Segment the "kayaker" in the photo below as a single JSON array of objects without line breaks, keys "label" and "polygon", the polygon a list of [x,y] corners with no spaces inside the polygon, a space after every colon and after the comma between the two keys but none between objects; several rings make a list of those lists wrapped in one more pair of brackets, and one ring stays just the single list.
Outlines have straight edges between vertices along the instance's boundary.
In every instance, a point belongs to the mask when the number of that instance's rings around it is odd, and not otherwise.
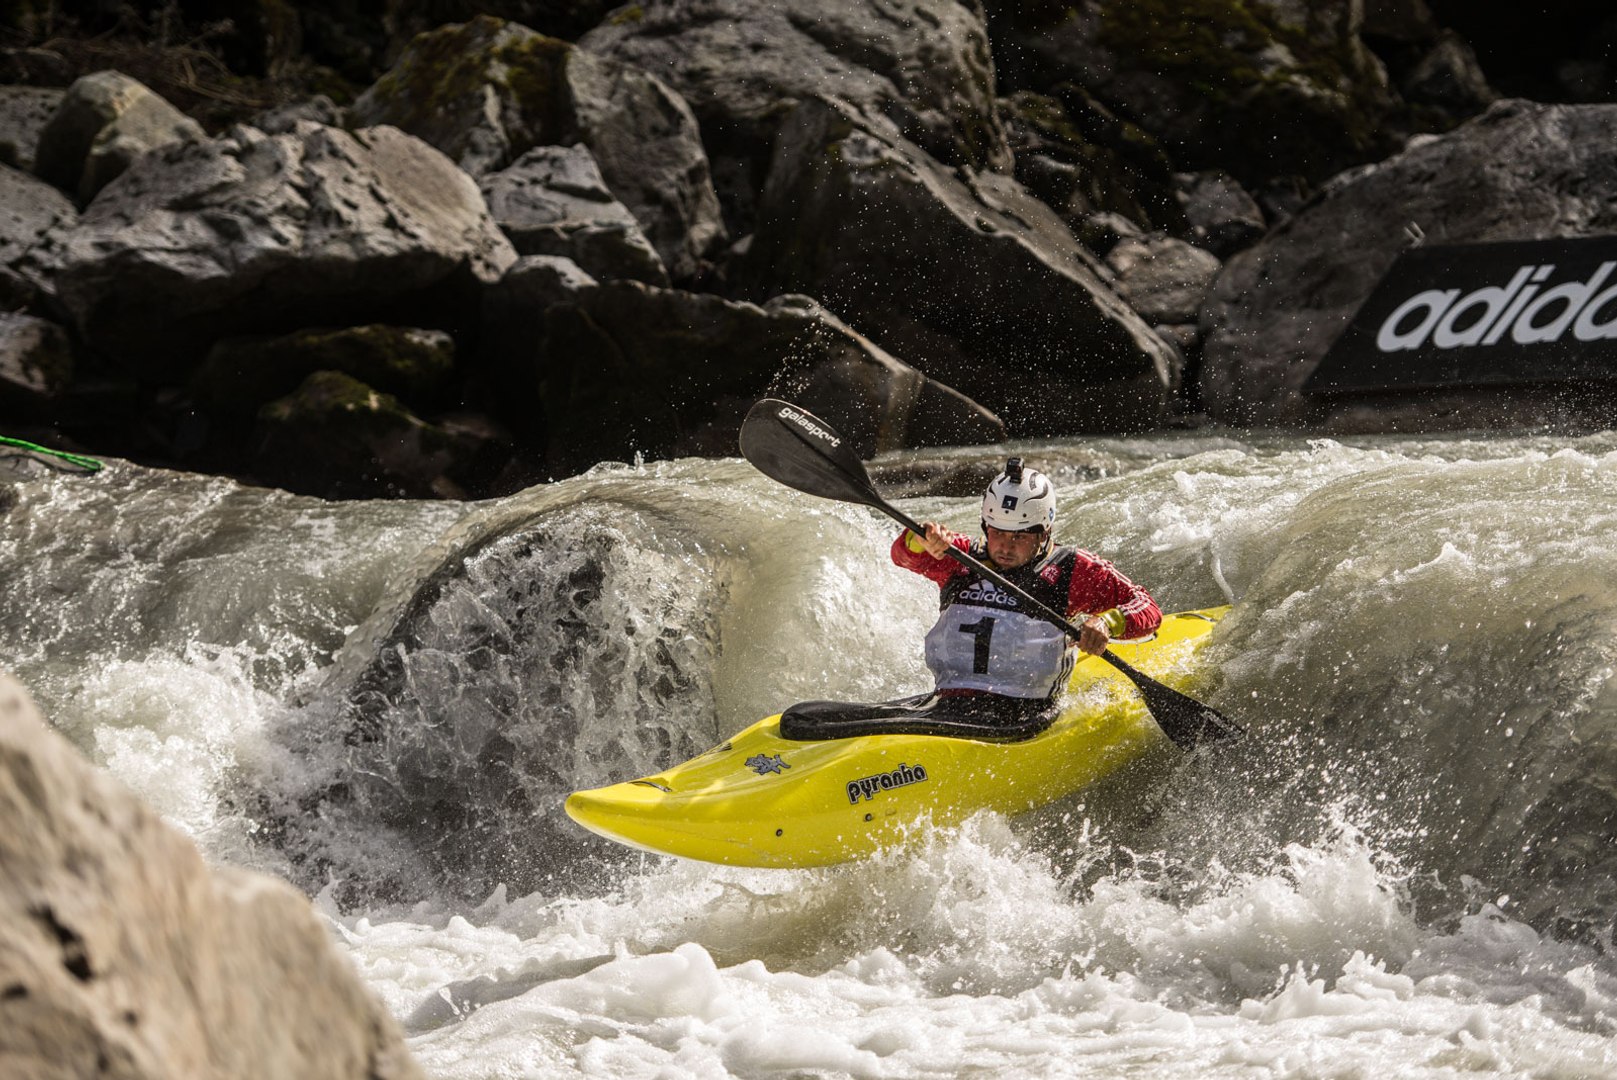
[{"label": "kayaker", "polygon": [[933,522],[923,523],[924,537],[905,529],[892,546],[893,563],[933,580],[941,588],[941,616],[926,637],[926,660],[940,691],[975,690],[1022,698],[1046,698],[1062,689],[1071,666],[1070,638],[1058,628],[1022,609],[1017,600],[945,554],[950,545],[966,551],[1071,620],[1083,616],[1077,648],[1092,655],[1103,652],[1112,638],[1139,638],[1156,630],[1162,614],[1151,596],[1105,560],[1079,548],[1052,543],[1057,501],[1049,478],[1013,457],[985,490],[981,513],[982,543]]},{"label": "kayaker", "polygon": [[940,585],[940,616],[925,638],[925,660],[935,679],[934,693],[876,705],[816,701],[792,706],[781,722],[789,737],[809,737],[810,730],[849,732],[854,729],[921,730],[934,720],[943,728],[956,725],[1033,729],[1052,720],[1075,659],[1073,641],[1064,631],[1023,608],[1018,599],[945,554],[951,545],[967,552],[1048,606],[1075,620],[1082,616],[1077,650],[1098,655],[1112,640],[1145,637],[1161,624],[1161,611],[1152,597],[1103,558],[1075,547],[1052,542],[1057,503],[1050,479],[1013,456],[984,492],[981,515],[984,539],[980,542],[930,521],[923,524],[924,536],[906,529],[892,544],[893,562]]}]

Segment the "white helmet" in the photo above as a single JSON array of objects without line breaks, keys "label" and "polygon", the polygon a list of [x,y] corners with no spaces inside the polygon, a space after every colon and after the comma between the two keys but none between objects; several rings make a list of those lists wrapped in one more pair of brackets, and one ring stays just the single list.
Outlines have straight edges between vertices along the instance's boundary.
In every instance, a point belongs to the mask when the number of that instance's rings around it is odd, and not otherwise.
[{"label": "white helmet", "polygon": [[1004,471],[987,486],[982,507],[983,524],[1004,531],[1021,531],[1035,528],[1052,529],[1055,521],[1056,503],[1052,485],[1048,477],[1034,469],[1025,469],[1020,458],[1009,458]]}]

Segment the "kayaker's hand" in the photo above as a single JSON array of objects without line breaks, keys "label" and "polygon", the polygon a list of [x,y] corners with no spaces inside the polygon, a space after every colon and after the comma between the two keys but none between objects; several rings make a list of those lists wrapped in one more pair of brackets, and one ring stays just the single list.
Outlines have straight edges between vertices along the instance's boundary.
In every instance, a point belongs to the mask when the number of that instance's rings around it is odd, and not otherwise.
[{"label": "kayaker's hand", "polygon": [[1080,628],[1081,632],[1078,642],[1079,650],[1090,655],[1098,655],[1105,651],[1110,640],[1110,633],[1104,621],[1098,616],[1092,615],[1085,619]]},{"label": "kayaker's hand", "polygon": [[923,526],[925,530],[925,534],[921,539],[922,544],[927,553],[934,559],[941,559],[946,557],[946,553],[957,534],[951,530],[934,522],[924,522]]}]

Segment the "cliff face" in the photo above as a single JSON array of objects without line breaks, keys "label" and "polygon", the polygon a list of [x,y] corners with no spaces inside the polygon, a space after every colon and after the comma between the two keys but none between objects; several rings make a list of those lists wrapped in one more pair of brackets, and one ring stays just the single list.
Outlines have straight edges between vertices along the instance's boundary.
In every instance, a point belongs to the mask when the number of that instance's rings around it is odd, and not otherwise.
[{"label": "cliff face", "polygon": [[[1476,11],[1412,0],[1005,3],[970,0],[824,0],[757,5],[718,0],[602,4],[243,1],[89,6],[70,22],[52,4],[9,4],[0,73],[0,179],[10,211],[0,223],[0,429],[44,441],[333,495],[494,495],[610,457],[733,452],[733,422],[748,399],[797,387],[844,427],[884,432],[869,448],[1218,422],[1361,430],[1498,423],[1532,392],[1466,389],[1432,402],[1304,398],[1297,390],[1410,232],[1456,240],[1570,238],[1610,227],[1578,211],[1605,174],[1540,169],[1555,140],[1499,138],[1500,115],[1535,115],[1535,131],[1577,130],[1602,141],[1617,81],[1606,60],[1617,17],[1571,2],[1540,13],[1566,35],[1513,53]],[[427,341],[447,371],[428,386],[377,373],[416,361],[377,343]],[[1422,172],[1420,160],[1514,177],[1488,185]],[[1576,427],[1601,418],[1563,396],[1549,419]],[[1566,214],[1514,214],[1530,184]],[[1494,110],[1496,85],[1544,99]]]}]

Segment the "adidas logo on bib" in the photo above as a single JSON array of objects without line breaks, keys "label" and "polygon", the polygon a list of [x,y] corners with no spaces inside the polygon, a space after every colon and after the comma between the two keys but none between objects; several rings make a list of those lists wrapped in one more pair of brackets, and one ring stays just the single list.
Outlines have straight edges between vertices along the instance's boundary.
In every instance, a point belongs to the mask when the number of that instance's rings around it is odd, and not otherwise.
[{"label": "adidas logo on bib", "polygon": [[960,592],[957,597],[957,602],[1007,608],[1019,608],[1017,597],[1004,591],[991,582],[982,579]]}]

